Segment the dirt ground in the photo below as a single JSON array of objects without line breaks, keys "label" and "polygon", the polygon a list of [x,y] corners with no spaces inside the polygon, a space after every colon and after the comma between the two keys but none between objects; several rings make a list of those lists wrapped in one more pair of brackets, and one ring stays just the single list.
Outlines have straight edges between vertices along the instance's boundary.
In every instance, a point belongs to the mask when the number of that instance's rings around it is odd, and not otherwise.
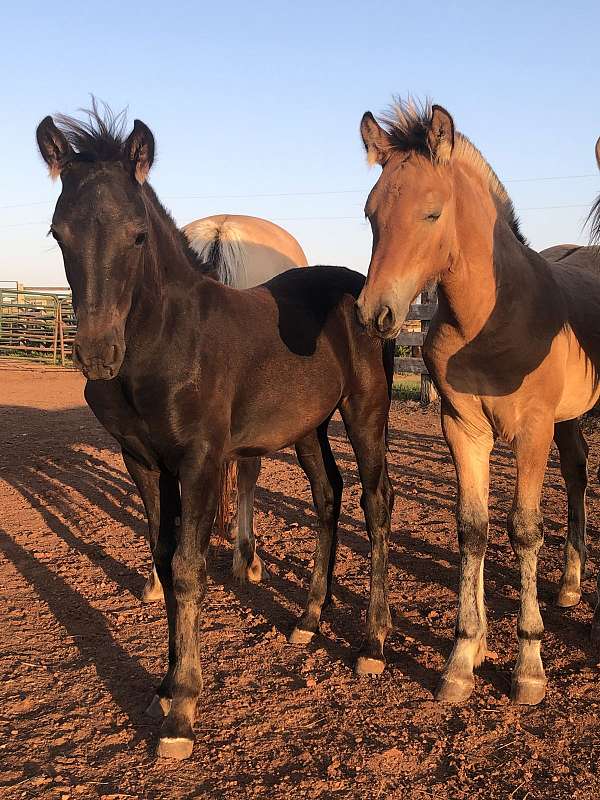
[{"label": "dirt ground", "polygon": [[[571,611],[554,608],[553,598],[560,569],[566,509],[563,486],[553,453],[545,488],[546,543],[541,555],[539,587],[546,630],[543,649],[549,685],[546,701],[534,708],[514,707],[507,697],[516,651],[517,569],[504,529],[514,474],[512,458],[503,446],[493,453],[490,541],[485,571],[491,658],[479,669],[473,696],[462,708],[435,704],[431,695],[451,645],[456,606],[457,550],[453,517],[455,479],[435,410],[396,404],[391,415],[390,466],[396,492],[390,559],[390,596],[395,627],[387,642],[388,670],[378,679],[356,678],[351,668],[360,642],[368,591],[368,551],[354,462],[340,424],[332,423],[333,446],[346,479],[333,607],[326,612],[321,635],[306,649],[287,645],[285,636],[303,605],[314,541],[314,517],[307,484],[290,450],[265,461],[258,490],[256,521],[260,554],[270,570],[270,582],[243,588],[230,579],[230,545],[216,542],[212,549],[211,581],[202,619],[204,692],[198,707],[197,740],[191,760],[179,763],[155,759],[158,724],[142,713],[166,667],[166,624],[161,603],[146,607],[138,601],[149,563],[143,510],[114,444],[83,404],[81,376],[64,371],[2,369],[0,375],[0,796],[4,798],[224,798],[499,798],[593,798],[600,792],[599,673],[587,640],[594,598],[593,577],[585,578],[583,603]],[[600,430],[588,422],[593,480],[589,498],[591,577],[599,560],[597,529],[600,507],[596,475],[600,453]]]}]

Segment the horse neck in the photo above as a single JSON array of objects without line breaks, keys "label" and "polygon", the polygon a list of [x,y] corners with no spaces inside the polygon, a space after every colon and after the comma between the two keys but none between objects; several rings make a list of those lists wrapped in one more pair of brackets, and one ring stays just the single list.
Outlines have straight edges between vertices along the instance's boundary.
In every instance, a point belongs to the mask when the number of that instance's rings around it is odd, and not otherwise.
[{"label": "horse neck", "polygon": [[167,318],[173,320],[177,316],[168,313],[179,298],[194,290],[198,285],[206,279],[195,265],[174,222],[159,205],[152,190],[147,202],[148,220],[148,242],[145,248],[140,278],[134,292],[134,299],[128,321],[128,338],[139,338],[144,336],[153,340],[159,340]]},{"label": "horse neck", "polygon": [[503,214],[502,205],[493,195],[485,179],[475,175],[467,168],[456,170],[456,240],[450,266],[442,276],[439,284],[441,306],[446,305],[451,318],[465,340],[470,340],[481,330],[492,314],[504,308],[507,314],[512,313],[514,298],[520,296],[522,303],[522,312],[526,312],[531,281],[536,278],[528,265],[528,248],[519,242]]}]

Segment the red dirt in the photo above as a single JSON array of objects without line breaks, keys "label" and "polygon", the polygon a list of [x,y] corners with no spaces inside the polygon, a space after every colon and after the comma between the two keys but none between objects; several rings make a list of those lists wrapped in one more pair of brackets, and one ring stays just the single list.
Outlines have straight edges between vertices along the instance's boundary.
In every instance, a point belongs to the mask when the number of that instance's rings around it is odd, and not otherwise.
[{"label": "red dirt", "polygon": [[[506,697],[516,652],[517,568],[503,528],[515,470],[507,448],[497,447],[493,456],[491,503],[492,529],[485,569],[490,628],[489,648],[497,655],[479,669],[474,696],[462,708],[434,704],[431,694],[451,645],[456,606],[457,556],[453,518],[454,474],[435,411],[399,404],[391,414],[391,473],[397,494],[391,546],[390,595],[395,627],[387,643],[388,669],[379,679],[357,679],[352,672],[368,595],[368,554],[354,463],[339,422],[332,425],[333,445],[346,475],[334,607],[326,612],[322,634],[306,649],[289,646],[284,638],[303,604],[314,540],[314,517],[306,482],[289,450],[265,461],[258,492],[256,521],[260,553],[272,576],[261,586],[240,587],[229,578],[230,546],[214,544],[210,585],[202,621],[205,692],[198,707],[197,740],[191,760],[180,763],[154,759],[158,725],[142,713],[166,667],[166,627],[162,605],[142,606],[138,600],[150,560],[141,505],[113,442],[82,403],[82,378],[72,372],[0,369],[0,585],[3,621],[0,631],[0,796],[8,798],[283,798],[513,798],[587,798],[599,796],[599,675],[588,642],[595,582],[585,579],[583,602],[573,610],[556,610],[552,601],[561,565],[566,502],[554,454],[543,493],[547,536],[540,563],[540,594],[547,631],[543,649],[549,684],[547,699],[537,708],[516,708]],[[600,433],[588,423],[594,481],[589,500],[592,563],[596,561],[596,521],[600,510],[595,478],[600,450]]]}]

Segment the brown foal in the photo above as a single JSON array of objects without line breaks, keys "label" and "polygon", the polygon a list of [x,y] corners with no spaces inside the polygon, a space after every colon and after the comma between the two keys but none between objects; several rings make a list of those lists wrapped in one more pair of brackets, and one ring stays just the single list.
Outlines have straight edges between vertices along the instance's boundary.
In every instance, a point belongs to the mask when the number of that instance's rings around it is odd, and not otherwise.
[{"label": "brown foal", "polygon": [[[585,555],[585,505],[587,448],[576,419],[595,404],[600,395],[600,279],[590,271],[564,263],[551,264],[527,246],[506,190],[479,151],[455,129],[451,115],[439,106],[419,108],[399,102],[380,126],[369,112],[364,115],[360,128],[370,162],[382,165],[382,173],[365,206],[373,230],[373,249],[368,278],[357,304],[358,314],[369,330],[385,338],[395,337],[414,297],[431,278],[439,278],[439,305],[423,348],[423,357],[441,395],[442,428],[454,461],[458,482],[457,522],[460,553],[459,601],[454,645],[437,692],[438,700],[465,701],[474,687],[473,669],[486,657],[486,639],[483,568],[488,532],[489,457],[496,437],[510,443],[516,455],[517,479],[513,505],[508,517],[508,534],[520,566],[521,590],[518,626],[519,653],[512,681],[512,696],[518,703],[537,704],[545,696],[546,680],[540,652],[543,625],[537,597],[537,559],[544,535],[539,501],[549,450],[554,436],[568,492],[569,518],[565,565],[558,597],[559,605],[573,605],[580,599],[580,574]],[[598,640],[600,617],[596,610],[592,632]]]}]

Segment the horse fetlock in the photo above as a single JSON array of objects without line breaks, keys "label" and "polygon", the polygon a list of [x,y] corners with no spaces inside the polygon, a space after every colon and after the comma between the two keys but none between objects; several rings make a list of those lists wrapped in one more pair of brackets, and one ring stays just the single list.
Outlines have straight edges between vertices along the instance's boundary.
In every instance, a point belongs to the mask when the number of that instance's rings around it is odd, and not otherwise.
[{"label": "horse fetlock", "polygon": [[157,694],[155,694],[151,702],[145,711],[145,714],[153,718],[160,719],[167,717],[170,711],[172,702],[171,698],[167,697],[162,697]]},{"label": "horse fetlock", "polygon": [[475,653],[473,665],[476,667],[480,666],[484,661],[488,652],[487,647],[487,638],[485,634],[481,637],[477,649]]},{"label": "horse fetlock", "polygon": [[141,598],[144,603],[156,602],[164,599],[164,594],[162,585],[160,581],[155,567],[154,566],[152,573],[149,575],[143,588]]}]

